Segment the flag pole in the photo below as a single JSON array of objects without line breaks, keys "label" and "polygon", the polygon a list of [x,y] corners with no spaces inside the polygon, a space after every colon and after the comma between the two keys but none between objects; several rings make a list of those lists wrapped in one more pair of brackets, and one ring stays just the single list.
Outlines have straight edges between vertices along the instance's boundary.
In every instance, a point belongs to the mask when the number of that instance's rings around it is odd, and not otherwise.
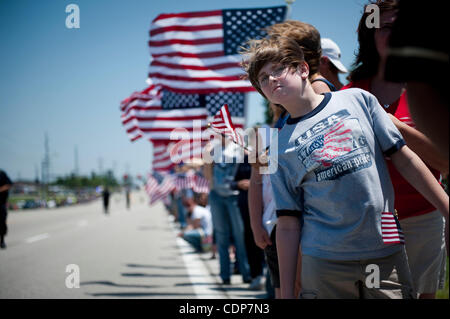
[{"label": "flag pole", "polygon": [[291,5],[296,1],[294,0],[285,0],[286,4],[287,4],[287,8],[285,20],[287,20],[291,19],[292,10]]}]

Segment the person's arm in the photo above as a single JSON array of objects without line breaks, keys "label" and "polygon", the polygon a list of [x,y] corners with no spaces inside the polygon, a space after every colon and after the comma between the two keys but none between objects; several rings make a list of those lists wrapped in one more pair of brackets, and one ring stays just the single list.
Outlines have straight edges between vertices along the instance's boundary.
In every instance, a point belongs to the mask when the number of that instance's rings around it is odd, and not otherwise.
[{"label": "person's arm", "polygon": [[410,149],[414,152],[426,163],[433,168],[439,171],[444,176],[448,174],[449,168],[449,164],[448,160],[443,157],[436,147],[429,138],[422,133],[416,129],[404,123],[391,114],[388,114],[391,119],[395,125],[402,135]]},{"label": "person's arm", "polygon": [[280,278],[281,298],[284,299],[295,299],[296,297],[294,293],[299,248],[300,234],[300,222],[298,217],[290,216],[278,216],[276,236]]},{"label": "person's arm", "polygon": [[255,167],[252,167],[250,181],[250,185],[248,195],[248,202],[249,208],[250,222],[255,242],[257,246],[263,249],[268,245],[272,245],[269,235],[263,225],[262,220],[263,207],[262,188],[262,176],[259,172],[259,169]]},{"label": "person's arm", "polygon": [[3,192],[8,190],[13,186],[10,184],[4,184],[6,185],[0,186],[0,192]]},{"label": "person's arm", "polygon": [[438,210],[442,213],[444,217],[448,220],[449,212],[449,198],[448,196],[429,170],[424,163],[409,147],[405,145],[393,154],[391,155],[391,159],[394,165],[403,177],[420,193]]},{"label": "person's arm", "polygon": [[399,150],[390,156],[393,163],[402,176],[420,193],[438,210],[439,210],[445,219],[445,237],[447,252],[449,255],[449,234],[448,230],[449,214],[449,197],[420,158],[406,146],[404,146]]},{"label": "person's arm", "polygon": [[204,177],[208,180],[210,189],[212,188],[213,184],[213,163],[209,164],[210,163],[205,163],[203,167],[203,173]]},{"label": "person's arm", "polygon": [[194,219],[192,220],[192,224],[191,224],[193,229],[197,229],[201,228],[201,219],[199,218]]}]

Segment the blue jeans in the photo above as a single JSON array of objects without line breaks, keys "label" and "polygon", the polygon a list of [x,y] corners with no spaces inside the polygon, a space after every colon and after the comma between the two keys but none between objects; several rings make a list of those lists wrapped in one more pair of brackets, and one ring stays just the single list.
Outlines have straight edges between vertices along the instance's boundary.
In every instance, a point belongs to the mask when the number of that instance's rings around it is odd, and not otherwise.
[{"label": "blue jeans", "polygon": [[229,251],[230,241],[231,236],[233,237],[233,241],[236,248],[236,256],[239,266],[239,270],[242,275],[244,281],[251,280],[250,271],[245,248],[244,237],[244,227],[238,204],[236,195],[228,196],[224,197],[219,195],[212,189],[209,196],[209,201],[211,208],[212,217],[215,234],[217,249],[218,249],[220,265],[220,276],[223,280],[227,280],[231,278]]},{"label": "blue jeans", "polygon": [[199,231],[195,229],[194,229],[185,232],[184,231],[183,238],[195,248],[197,252],[201,252],[203,251],[202,244],[202,237]]},{"label": "blue jeans", "polygon": [[177,195],[176,200],[176,201],[178,216],[178,222],[179,222],[181,227],[183,228],[187,226],[186,217],[186,210],[184,206],[183,205],[181,195],[179,198]]}]

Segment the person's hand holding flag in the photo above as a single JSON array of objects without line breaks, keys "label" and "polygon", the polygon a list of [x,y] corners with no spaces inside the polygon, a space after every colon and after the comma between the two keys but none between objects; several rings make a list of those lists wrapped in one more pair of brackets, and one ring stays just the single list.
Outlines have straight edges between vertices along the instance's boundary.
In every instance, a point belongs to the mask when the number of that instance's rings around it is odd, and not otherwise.
[{"label": "person's hand holding flag", "polygon": [[229,139],[246,150],[248,150],[244,143],[244,139],[240,133],[236,131],[235,127],[232,122],[230,114],[228,109],[228,105],[224,104],[214,117],[212,122],[208,124],[208,127],[212,129],[216,132]]}]

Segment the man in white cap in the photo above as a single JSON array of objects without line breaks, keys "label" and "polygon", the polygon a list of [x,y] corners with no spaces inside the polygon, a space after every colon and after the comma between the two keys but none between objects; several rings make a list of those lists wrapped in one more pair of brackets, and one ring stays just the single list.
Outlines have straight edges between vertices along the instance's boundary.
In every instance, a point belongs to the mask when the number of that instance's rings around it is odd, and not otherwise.
[{"label": "man in white cap", "polygon": [[337,90],[340,90],[343,86],[339,79],[338,73],[347,73],[348,71],[345,67],[340,60],[341,56],[340,48],[338,46],[335,42],[328,38],[322,38],[321,41],[322,52],[322,56],[320,62],[320,74],[328,80],[335,86]]}]

